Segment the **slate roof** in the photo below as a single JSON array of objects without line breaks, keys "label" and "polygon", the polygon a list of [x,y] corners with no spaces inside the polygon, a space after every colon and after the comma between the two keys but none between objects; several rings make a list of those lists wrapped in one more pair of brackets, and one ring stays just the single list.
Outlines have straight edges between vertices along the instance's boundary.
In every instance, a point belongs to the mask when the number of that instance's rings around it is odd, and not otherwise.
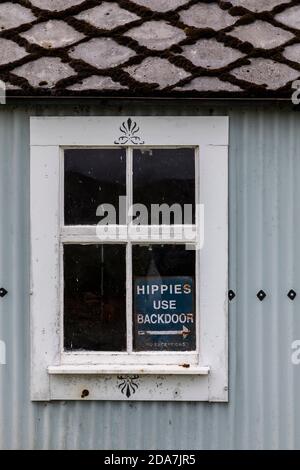
[{"label": "slate roof", "polygon": [[8,95],[40,96],[127,96],[250,97],[291,97],[291,84],[300,77],[300,0],[231,0],[227,1],[165,0],[17,0],[0,2],[0,79],[5,82]]}]

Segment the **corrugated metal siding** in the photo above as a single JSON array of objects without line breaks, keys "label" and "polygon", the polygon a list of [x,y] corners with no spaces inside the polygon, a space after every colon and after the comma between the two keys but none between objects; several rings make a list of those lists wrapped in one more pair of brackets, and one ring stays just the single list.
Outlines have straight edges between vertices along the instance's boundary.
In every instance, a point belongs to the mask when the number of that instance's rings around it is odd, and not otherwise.
[{"label": "corrugated metal siding", "polygon": [[[172,104],[153,102],[149,104],[82,106],[62,106],[0,107],[0,285],[7,288],[10,294],[0,300],[0,338],[7,344],[7,366],[0,365],[0,448],[71,449],[111,449],[115,448],[156,449],[300,448],[300,367],[291,365],[291,344],[294,339],[300,339],[300,183],[300,114],[285,109],[234,107],[227,109],[202,108],[198,105]],[[29,393],[29,179],[29,115],[124,114],[137,114],[228,114],[230,118],[230,287],[238,294],[230,306],[230,404],[187,403],[67,402],[42,404],[30,402]],[[293,287],[299,294],[293,303],[285,294]],[[266,291],[267,297],[262,303],[255,297],[260,288]]]}]

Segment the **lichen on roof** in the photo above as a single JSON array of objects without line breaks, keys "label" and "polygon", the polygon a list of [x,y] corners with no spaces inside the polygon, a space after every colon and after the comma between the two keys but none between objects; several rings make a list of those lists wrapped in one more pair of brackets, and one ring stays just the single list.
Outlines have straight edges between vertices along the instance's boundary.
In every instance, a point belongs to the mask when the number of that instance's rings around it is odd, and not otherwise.
[{"label": "lichen on roof", "polygon": [[191,0],[15,0],[0,3],[0,78],[6,85],[8,95],[35,96],[141,96],[236,97],[291,97],[293,81],[300,77],[300,0],[209,0],[203,1]]}]

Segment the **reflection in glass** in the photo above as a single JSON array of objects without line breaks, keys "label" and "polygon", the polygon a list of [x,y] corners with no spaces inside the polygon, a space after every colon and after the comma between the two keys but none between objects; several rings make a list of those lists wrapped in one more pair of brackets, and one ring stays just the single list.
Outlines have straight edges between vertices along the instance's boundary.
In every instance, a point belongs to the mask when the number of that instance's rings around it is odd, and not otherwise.
[{"label": "reflection in glass", "polygon": [[126,282],[125,245],[71,245],[64,245],[64,346],[66,350],[113,351],[126,351]]},{"label": "reflection in glass", "polygon": [[100,217],[96,215],[97,207],[101,204],[112,204],[116,210],[116,223],[118,223],[119,213],[119,196],[126,196],[126,149],[115,148],[117,149],[66,149],[64,152],[65,178],[64,187],[65,209],[65,225],[95,225],[99,222]]},{"label": "reflection in glass", "polygon": [[[192,148],[179,148],[175,149],[133,149],[133,200],[134,204],[144,204],[147,208],[149,216],[149,224],[157,225],[153,219],[150,223],[151,204],[166,204],[170,206],[174,204],[179,204],[183,215],[184,204],[188,204],[192,206],[190,211],[192,215],[187,223],[195,223],[195,150]],[[171,213],[171,221],[163,221],[164,225],[178,223]],[[159,217],[157,223],[162,224],[161,216]],[[185,222],[181,217],[181,223]]]}]

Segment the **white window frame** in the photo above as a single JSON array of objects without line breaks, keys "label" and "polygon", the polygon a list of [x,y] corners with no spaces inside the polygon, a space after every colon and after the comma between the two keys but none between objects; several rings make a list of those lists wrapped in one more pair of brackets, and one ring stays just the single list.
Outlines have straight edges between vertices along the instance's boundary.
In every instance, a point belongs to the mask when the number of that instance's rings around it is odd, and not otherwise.
[{"label": "white window frame", "polygon": [[[138,123],[139,129],[138,139],[119,142],[120,126],[129,118],[120,116],[108,117],[35,117],[30,119],[31,139],[31,357],[31,400],[159,400],[228,401],[228,338],[227,315],[228,228],[228,117],[153,117],[137,116],[130,118]],[[63,152],[65,148],[90,147],[119,147],[128,147],[130,157],[126,165],[130,175],[133,147],[194,147],[196,151],[196,202],[204,206],[204,243],[202,249],[196,251],[196,302],[197,308],[196,323],[197,350],[190,352],[149,352],[135,353],[131,351],[123,353],[95,352],[67,352],[63,351],[62,324],[62,296],[63,276],[61,267],[63,243],[101,243],[96,233],[95,226],[63,226]],[[132,298],[130,293],[127,300],[127,325],[130,344]],[[134,233],[129,229],[123,241],[130,244],[136,242]],[[131,263],[130,250],[127,249],[127,263]],[[199,232],[199,215],[196,214],[196,224]],[[128,282],[128,292],[131,292],[131,278]],[[161,233],[159,242],[164,243]]]}]

